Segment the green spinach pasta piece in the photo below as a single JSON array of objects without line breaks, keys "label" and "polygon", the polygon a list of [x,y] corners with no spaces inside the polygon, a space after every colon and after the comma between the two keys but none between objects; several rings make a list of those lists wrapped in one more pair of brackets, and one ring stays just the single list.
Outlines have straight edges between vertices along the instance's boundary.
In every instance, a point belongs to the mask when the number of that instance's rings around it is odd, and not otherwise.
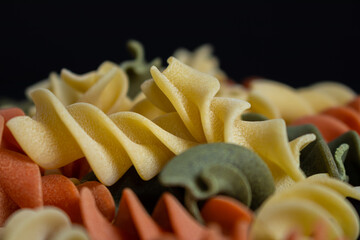
[{"label": "green spinach pasta piece", "polygon": [[213,143],[209,144],[204,144],[191,148],[172,159],[163,169],[159,175],[159,181],[164,185],[170,187],[181,187],[185,188],[185,204],[191,213],[201,222],[201,218],[198,207],[198,202],[202,201],[219,194],[224,194],[236,198],[253,209],[257,209],[267,197],[271,195],[275,190],[274,181],[270,171],[264,161],[254,152],[242,146],[228,143]]}]

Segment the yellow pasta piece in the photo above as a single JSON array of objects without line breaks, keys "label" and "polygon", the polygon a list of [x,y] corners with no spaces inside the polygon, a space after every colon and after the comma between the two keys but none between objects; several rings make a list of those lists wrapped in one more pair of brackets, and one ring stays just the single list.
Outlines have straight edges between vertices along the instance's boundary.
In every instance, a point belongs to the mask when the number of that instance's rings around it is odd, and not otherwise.
[{"label": "yellow pasta piece", "polygon": [[331,107],[339,106],[340,104],[332,97],[320,91],[317,91],[313,89],[309,88],[298,89],[298,94],[308,102],[309,102],[312,107],[316,113],[320,112]]},{"label": "yellow pasta piece", "polygon": [[52,72],[49,76],[49,80],[50,86],[49,88],[54,94],[64,105],[68,105],[78,101],[79,97],[80,99],[81,94],[80,92],[73,88],[64,81],[62,81],[58,74]]},{"label": "yellow pasta piece", "polygon": [[336,101],[339,105],[343,105],[348,103],[350,101],[357,95],[355,91],[343,84],[336,82],[319,82],[308,87],[311,89],[325,94]]},{"label": "yellow pasta piece", "polygon": [[212,75],[217,78],[220,82],[220,88],[216,96],[221,97],[228,97],[246,100],[247,96],[247,90],[240,84],[233,82],[229,83],[229,80],[224,71],[223,72],[220,68],[219,60],[212,54],[213,50],[211,45],[206,44],[199,47],[192,52],[182,48],[175,51],[173,56],[180,61],[189,66],[201,72],[206,73]]},{"label": "yellow pasta piece", "polygon": [[81,240],[85,240],[89,239],[88,235],[83,227],[72,225],[67,215],[59,209],[54,207],[45,207],[34,210],[26,209],[21,209],[17,211],[7,219],[1,233],[1,240],[21,240],[25,239],[34,240],[42,239],[57,240],[64,240],[68,239]]},{"label": "yellow pasta piece", "polygon": [[174,52],[173,56],[180,61],[189,66],[204,73],[206,73],[214,76],[221,81],[226,80],[226,74],[220,69],[219,65],[219,60],[212,54],[213,50],[212,45],[206,44],[199,47],[192,52],[189,51],[183,48],[179,49]]},{"label": "yellow pasta piece", "polygon": [[173,112],[171,113],[167,113],[157,117],[152,121],[155,123],[163,129],[170,133],[183,139],[185,139],[190,141],[197,142],[188,130],[182,121],[178,113],[177,112]]},{"label": "yellow pasta piece", "polygon": [[67,69],[62,69],[61,72],[61,77],[64,81],[65,82],[71,86],[76,90],[83,93],[87,91],[94,83],[96,83],[101,76],[94,71],[89,72],[81,75],[76,74],[72,72]]},{"label": "yellow pasta piece", "polygon": [[257,216],[251,228],[251,232],[250,234],[252,239],[266,239],[271,240],[286,239],[293,230],[300,230],[303,235],[310,237],[315,225],[321,220],[322,220],[329,232],[325,239],[336,239],[336,237],[342,236],[342,231],[335,223],[331,221],[331,217],[327,212],[310,201],[303,200],[301,201],[291,199],[287,201],[274,203],[272,205],[262,209]]},{"label": "yellow pasta piece", "polygon": [[[202,125],[207,126],[209,119],[201,118],[201,114],[208,114],[211,100],[216,94],[220,87],[219,81],[215,78],[209,75],[200,72],[182,63],[174,58],[168,58],[169,65],[162,73],[155,67],[151,67],[151,73],[156,84],[170,101],[191,133],[198,142],[202,143],[206,142],[206,134],[210,134],[207,132],[204,133]],[[191,81],[183,81],[184,77],[187,79],[191,79]]]},{"label": "yellow pasta piece", "polygon": [[156,107],[165,112],[172,112],[176,111],[173,105],[172,104],[163,92],[158,87],[153,79],[148,79],[150,80],[145,81],[141,86],[142,91],[145,95],[148,100],[153,103]]},{"label": "yellow pasta piece", "polygon": [[97,177],[106,185],[113,185],[133,163],[143,179],[149,180],[158,173],[163,165],[173,156],[196,144],[173,135],[164,130],[148,119],[138,114],[130,112],[120,112],[107,116],[101,110],[90,104],[84,103],[77,103],[64,107],[50,91],[40,88],[32,93],[33,99],[37,107],[37,112],[34,119],[26,116],[12,119],[8,122],[8,126],[19,143],[30,158],[44,168],[58,168],[85,156]]},{"label": "yellow pasta piece", "polygon": [[351,89],[341,83],[329,82],[321,82],[304,88],[294,89],[287,85],[274,81],[263,79],[257,79],[250,82],[250,88],[248,92],[246,100],[252,104],[251,112],[259,113],[271,119],[276,118],[283,118],[288,124],[301,117],[313,114],[318,113],[328,108],[346,104],[356,96],[356,93]]},{"label": "yellow pasta piece", "polygon": [[108,114],[120,111],[128,110],[133,106],[133,101],[127,97],[127,93],[129,85],[128,78],[124,71],[117,65],[111,62],[103,62],[96,71],[93,71],[80,75],[75,74],[64,68],[61,72],[61,76],[59,76],[55,73],[51,73],[48,80],[30,87],[26,91],[28,96],[30,96],[31,91],[41,88],[49,89],[65,106],[78,102],[85,102],[90,103],[98,107],[103,111]]},{"label": "yellow pasta piece", "polygon": [[257,93],[262,95],[268,102],[278,109],[280,113],[282,118],[287,122],[291,122],[296,119],[306,115],[310,115],[315,113],[313,109],[309,103],[297,94],[295,89],[291,88],[291,87],[281,83],[269,80],[259,79],[251,82],[251,91],[257,91]]},{"label": "yellow pasta piece", "polygon": [[321,220],[326,226],[328,235],[325,239],[332,239],[346,237],[349,239],[356,239],[359,234],[359,218],[354,208],[345,198],[346,195],[360,200],[360,194],[354,188],[347,184],[336,179],[332,179],[325,174],[320,174],[312,176],[305,180],[297,183],[285,190],[275,194],[266,201],[259,210],[251,231],[254,239],[281,239],[287,236],[290,232],[296,228],[301,231],[303,235],[310,236],[316,224]]},{"label": "yellow pasta piece", "polygon": [[243,100],[246,100],[248,97],[248,91],[242,85],[235,83],[227,83],[224,81],[225,82],[220,82],[221,84],[220,88],[217,94],[215,95],[218,97],[224,97],[235,98]]},{"label": "yellow pasta piece", "polygon": [[304,184],[306,182],[310,184],[317,184],[322,185],[325,187],[331,188],[333,190],[337,191],[337,192],[345,197],[350,197],[356,199],[360,199],[360,192],[356,190],[357,187],[354,188],[353,186],[349,184],[330,177],[329,176],[329,175],[324,173],[322,174],[317,174],[305,179]]},{"label": "yellow pasta piece", "polygon": [[[82,76],[78,76],[71,78],[72,75],[65,77],[66,75],[64,71],[62,72],[62,76],[65,82],[66,82],[71,86],[79,88],[78,85],[85,82],[87,88],[83,95],[76,102],[85,102],[90,103],[98,107],[106,113],[111,113],[124,110],[128,110],[131,106],[131,100],[128,98],[126,96],[128,89],[128,79],[124,71],[115,64],[110,62],[104,62],[99,68],[95,76],[90,78],[93,81],[88,81],[88,78],[83,79]],[[89,86],[89,82],[93,84]],[[93,79],[98,79],[94,82]]]},{"label": "yellow pasta piece", "polygon": [[141,115],[146,117],[151,120],[152,120],[157,117],[162,115],[166,113],[165,112],[158,108],[147,99],[143,99],[141,100],[135,104],[133,106],[130,110],[131,112],[135,112]]},{"label": "yellow pasta piece", "polygon": [[[244,101],[232,98],[226,98],[214,97],[220,86],[209,76],[205,76],[201,73],[187,66],[174,58],[169,58],[169,67],[162,73],[155,68],[151,69],[155,83],[161,91],[167,97],[174,107],[190,133],[199,142],[230,142],[246,146],[256,152],[270,165],[275,165],[273,175],[280,182],[286,175],[297,181],[305,178],[299,167],[298,157],[298,153],[294,153],[287,139],[286,126],[285,122],[280,119],[261,122],[251,122],[241,121],[240,117],[242,113],[250,107],[250,104]],[[301,142],[305,145],[314,140],[314,138],[309,139]],[[154,102],[155,106],[159,100]],[[153,98],[156,98],[155,93]]]},{"label": "yellow pasta piece", "polygon": [[281,114],[279,109],[273,104],[264,96],[260,93],[259,93],[255,90],[251,90],[248,95],[247,100],[251,105],[251,107],[250,111],[256,113],[262,114],[263,115],[269,119],[272,119],[281,118]]}]

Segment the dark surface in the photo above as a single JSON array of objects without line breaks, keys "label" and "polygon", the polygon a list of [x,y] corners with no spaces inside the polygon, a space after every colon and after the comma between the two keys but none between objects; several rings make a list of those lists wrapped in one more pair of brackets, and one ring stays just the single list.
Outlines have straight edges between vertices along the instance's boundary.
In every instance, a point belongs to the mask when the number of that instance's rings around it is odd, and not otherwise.
[{"label": "dark surface", "polygon": [[232,79],[239,81],[248,76],[258,75],[287,83],[294,87],[305,86],[313,82],[324,80],[342,81],[359,92],[358,82],[360,30],[360,4],[347,2],[337,3],[321,3],[265,4],[261,3],[255,4],[200,4],[181,2],[174,4],[138,3],[124,4],[122,0],[115,4],[99,4],[36,4],[14,3],[10,4],[0,3],[0,73],[1,79],[0,96],[23,97],[23,88],[48,76],[49,71],[59,71],[64,67],[80,74],[94,69],[104,60],[119,62],[131,58],[125,47],[127,40],[132,38],[141,41],[145,46],[148,60],[158,56],[165,60],[179,47],[185,47],[191,50],[204,43],[212,43],[223,68]]}]

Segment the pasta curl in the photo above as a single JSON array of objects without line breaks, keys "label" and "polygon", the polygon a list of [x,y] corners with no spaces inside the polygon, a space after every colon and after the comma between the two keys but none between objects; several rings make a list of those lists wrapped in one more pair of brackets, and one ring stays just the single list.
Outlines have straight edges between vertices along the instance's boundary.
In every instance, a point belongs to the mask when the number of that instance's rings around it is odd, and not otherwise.
[{"label": "pasta curl", "polygon": [[328,108],[346,104],[354,98],[356,94],[353,90],[342,84],[333,82],[323,82],[312,85],[305,88],[296,89],[282,83],[265,79],[255,79],[249,82],[249,91],[247,100],[253,105],[251,111],[260,113],[271,119],[276,118],[283,118],[288,124],[298,118],[314,114],[322,111]]},{"label": "pasta curl", "polygon": [[54,207],[45,207],[33,210],[27,209],[21,209],[14,213],[6,222],[4,227],[1,232],[1,239],[6,240],[21,240],[25,239],[34,240],[42,239],[57,240],[88,240],[89,237],[86,231],[83,227],[76,225],[72,225],[67,215],[59,209]]},{"label": "pasta curl", "polygon": [[33,119],[27,116],[10,120],[8,125],[16,139],[30,158],[43,168],[50,169],[58,168],[85,156],[100,181],[107,185],[112,185],[125,173],[133,163],[142,178],[149,179],[156,175],[164,164],[173,156],[192,146],[196,143],[180,138],[162,129],[154,123],[141,115],[130,112],[120,112],[108,116],[91,104],[83,103],[76,103],[66,107],[49,91],[42,88],[33,92],[32,96],[37,107],[36,114]]},{"label": "pasta curl", "polygon": [[242,121],[240,116],[246,110],[250,108],[250,103],[238,99],[218,97],[215,96],[220,87],[219,82],[214,78],[199,72],[182,63],[174,58],[168,58],[169,65],[162,73],[154,67],[151,69],[153,80],[149,80],[143,84],[143,89],[144,93],[152,103],[164,111],[170,112],[175,110],[190,134],[200,143],[223,142],[227,142],[242,145],[251,149],[258,153],[263,160],[269,165],[275,179],[279,183],[285,180],[284,174],[296,181],[304,178],[303,173],[299,170],[298,153],[301,149],[314,139],[314,135],[305,135],[290,144],[287,139],[286,126],[284,121],[279,119],[260,122],[256,122]]},{"label": "pasta curl", "polygon": [[209,74],[214,76],[222,82],[227,78],[226,74],[220,68],[219,60],[212,54],[214,48],[209,44],[205,44],[195,49],[192,53],[188,49],[181,48],[176,50],[173,55],[175,58],[187,65],[201,72]]},{"label": "pasta curl", "polygon": [[62,69],[60,76],[56,73],[50,73],[48,80],[38,83],[28,88],[26,91],[27,96],[31,98],[31,92],[38,89],[43,88],[49,89],[65,106],[78,102],[85,102],[90,103],[96,106],[106,113],[116,112],[130,109],[132,102],[127,96],[129,85],[128,77],[122,69],[114,63],[110,62],[103,62],[96,71],[92,71],[81,75],[77,75],[66,69]]},{"label": "pasta curl", "polygon": [[85,156],[98,179],[106,185],[112,185],[133,165],[143,179],[148,180],[155,176],[169,159],[187,149],[201,143],[226,142],[242,145],[251,149],[259,154],[262,159],[268,164],[277,183],[283,183],[287,178],[297,182],[305,177],[299,167],[298,155],[300,150],[315,138],[312,134],[303,136],[289,143],[287,139],[285,122],[280,119],[258,122],[242,121],[240,115],[251,106],[248,102],[232,98],[215,97],[220,87],[219,81],[210,75],[200,72],[182,63],[174,58],[168,58],[169,65],[162,73],[155,67],[150,68],[154,80],[149,80],[143,84],[143,90],[148,99],[156,106],[166,112],[152,121],[134,112],[118,112],[108,116],[98,108],[93,105],[85,103],[77,103],[65,106],[48,90],[40,89],[33,91],[32,96],[37,108],[36,114],[33,119],[29,117],[21,117],[13,118],[7,124],[12,133],[28,156],[42,167],[48,169],[61,167],[80,158]]},{"label": "pasta curl", "polygon": [[326,230],[326,239],[336,239],[344,237],[348,239],[356,239],[359,234],[359,218],[354,208],[345,197],[350,197],[359,200],[360,194],[350,185],[330,177],[326,174],[317,174],[297,183],[290,188],[275,194],[264,203],[257,213],[254,223],[251,228],[251,234],[254,239],[284,239],[292,230],[297,229],[304,236],[310,237],[313,232],[316,225],[320,222],[323,224]]},{"label": "pasta curl", "polygon": [[[222,239],[226,237],[234,239],[248,239],[248,230],[254,218],[253,212],[239,202],[229,197],[219,196],[212,198],[205,203],[201,213],[204,217],[205,221],[205,225],[200,224],[190,215],[174,196],[168,193],[162,194],[150,216],[142,204],[133,191],[127,188],[123,192],[117,215],[114,222],[112,223],[105,219],[99,212],[95,204],[95,200],[90,191],[86,188],[80,191],[81,199],[81,208],[84,224],[93,240],[108,239],[167,239],[170,237],[177,239]],[[217,213],[217,209],[221,209],[226,215]]]}]

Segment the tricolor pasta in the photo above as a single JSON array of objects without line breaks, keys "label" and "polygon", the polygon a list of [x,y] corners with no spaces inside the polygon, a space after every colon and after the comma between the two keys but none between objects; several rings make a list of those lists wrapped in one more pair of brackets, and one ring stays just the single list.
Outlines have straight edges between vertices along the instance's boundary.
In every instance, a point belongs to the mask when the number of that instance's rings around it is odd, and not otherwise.
[{"label": "tricolor pasta", "polygon": [[[220,86],[216,78],[197,71],[183,64],[174,58],[170,58],[168,67],[162,74],[155,66],[151,70],[154,80],[149,80],[144,91],[145,95],[159,108],[168,113],[160,116],[152,121],[138,114],[131,112],[120,112],[109,115],[104,114],[101,110],[92,105],[84,103],[76,103],[65,107],[55,96],[48,91],[41,89],[32,92],[32,96],[37,108],[35,118],[21,117],[11,119],[7,125],[25,152],[36,162],[44,168],[58,168],[85,156],[98,178],[106,185],[111,185],[117,181],[133,163],[143,179],[151,179],[160,171],[163,165],[175,155],[199,143],[214,142],[229,142],[238,144],[248,147],[258,153],[270,167],[276,181],[281,185],[288,178],[296,181],[305,178],[298,164],[298,151],[314,139],[311,135],[304,136],[291,143],[287,140],[285,124],[283,120],[278,119],[261,122],[247,122],[240,119],[242,112],[250,107],[247,102],[230,98],[214,97]],[[150,94],[153,90],[166,96]],[[166,101],[158,100],[159,96]]]},{"label": "tricolor pasta", "polygon": [[141,44],[135,41],[128,43],[136,59],[118,64],[106,61],[93,71],[79,75],[63,69],[60,74],[52,73],[47,80],[30,87],[27,92],[36,106],[31,114],[26,114],[18,108],[0,109],[0,239],[36,239],[41,237],[51,239],[238,239],[356,239],[359,235],[359,214],[346,197],[360,202],[360,195],[356,187],[359,183],[360,143],[359,99],[353,90],[340,83],[324,82],[298,89],[274,81],[257,78],[248,80],[243,84],[233,83],[221,69],[217,58],[211,54],[211,47],[205,46],[192,53],[181,49],[168,59],[168,67],[162,68],[159,59],[147,62]]}]

